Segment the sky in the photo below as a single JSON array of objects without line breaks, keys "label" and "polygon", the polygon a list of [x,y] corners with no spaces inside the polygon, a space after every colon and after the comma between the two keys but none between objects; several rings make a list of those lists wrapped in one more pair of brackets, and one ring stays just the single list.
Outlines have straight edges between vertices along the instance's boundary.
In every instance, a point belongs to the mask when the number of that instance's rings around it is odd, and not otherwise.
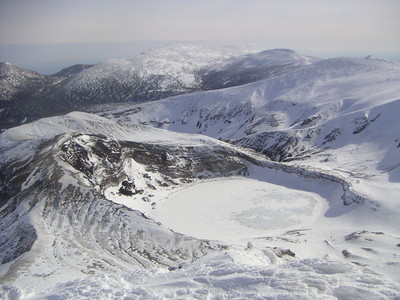
[{"label": "sky", "polygon": [[63,65],[67,66],[76,63],[93,63],[111,57],[131,57],[147,49],[176,41],[195,42],[243,43],[254,42],[262,43],[266,49],[279,48],[289,48],[304,54],[316,55],[321,57],[373,55],[388,58],[400,58],[400,0],[0,0],[0,61],[8,61],[22,67],[31,67],[44,73],[55,72]]}]

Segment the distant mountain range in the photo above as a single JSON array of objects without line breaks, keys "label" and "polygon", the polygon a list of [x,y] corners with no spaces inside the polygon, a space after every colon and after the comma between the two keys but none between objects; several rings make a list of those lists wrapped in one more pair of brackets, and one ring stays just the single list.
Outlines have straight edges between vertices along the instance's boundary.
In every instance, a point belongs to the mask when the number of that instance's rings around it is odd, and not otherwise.
[{"label": "distant mountain range", "polygon": [[68,112],[74,110],[82,110],[93,104],[129,102],[139,102],[162,99],[171,96],[197,91],[216,89],[240,85],[280,75],[294,70],[310,63],[317,59],[301,56],[290,50],[279,49],[266,51],[258,53],[245,53],[246,51],[233,48],[215,48],[198,45],[179,44],[174,46],[151,50],[131,59],[113,59],[101,62],[93,66],[89,65],[75,65],[62,70],[51,76],[46,76],[5,63],[0,64],[0,128],[7,128],[44,117]]}]

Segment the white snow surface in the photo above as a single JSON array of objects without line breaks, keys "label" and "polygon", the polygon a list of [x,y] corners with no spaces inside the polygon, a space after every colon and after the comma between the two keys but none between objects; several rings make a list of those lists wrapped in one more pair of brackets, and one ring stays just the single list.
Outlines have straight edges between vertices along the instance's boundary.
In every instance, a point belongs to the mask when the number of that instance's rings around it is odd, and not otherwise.
[{"label": "white snow surface", "polygon": [[[292,229],[309,227],[313,223],[314,219],[322,214],[322,199],[316,195],[297,190],[291,190],[287,188],[252,179],[242,178],[234,178],[201,183],[177,193],[162,201],[149,215],[154,219],[166,225],[175,231],[199,238],[221,240],[226,242],[263,236],[266,232],[270,232],[274,229]],[[185,214],[176,214],[182,210]]]},{"label": "white snow surface", "polygon": [[[249,175],[245,177],[198,179],[192,183],[154,191],[153,203],[118,194],[118,186],[109,187],[104,193],[108,199],[139,211],[177,232],[199,238],[218,240],[230,246],[226,250],[213,252],[195,262],[169,270],[164,268],[140,269],[109,274],[84,275],[71,271],[56,285],[49,283],[48,288],[35,288],[36,275],[32,274],[32,282],[21,281],[1,286],[0,296],[5,299],[298,299],[400,299],[400,201],[400,142],[398,114],[400,110],[400,64],[374,59],[353,59],[337,58],[313,63],[292,73],[240,87],[180,96],[102,114],[108,118],[76,112],[64,116],[49,118],[7,130],[0,135],[0,143],[5,152],[3,159],[8,162],[17,156],[28,155],[34,141],[50,138],[63,133],[81,132],[104,135],[111,139],[171,145],[198,145],[234,147],[213,138],[220,138],[232,141],[251,137],[263,132],[284,131],[299,137],[305,146],[325,150],[314,155],[283,164],[297,173],[269,167],[267,160],[263,166],[249,164]],[[340,198],[343,192],[338,185],[320,178],[306,177],[303,170],[320,171],[346,180],[354,190],[365,198],[364,202],[344,206]],[[156,178],[159,174],[146,171],[144,166],[133,160],[124,166],[140,188],[142,175],[145,171]],[[341,133],[329,142],[324,138],[337,127]],[[170,130],[156,129],[136,124],[148,124]],[[0,274],[6,273],[9,266],[2,265]],[[53,276],[49,275],[45,282],[51,282]],[[314,136],[305,138],[313,132]]]}]

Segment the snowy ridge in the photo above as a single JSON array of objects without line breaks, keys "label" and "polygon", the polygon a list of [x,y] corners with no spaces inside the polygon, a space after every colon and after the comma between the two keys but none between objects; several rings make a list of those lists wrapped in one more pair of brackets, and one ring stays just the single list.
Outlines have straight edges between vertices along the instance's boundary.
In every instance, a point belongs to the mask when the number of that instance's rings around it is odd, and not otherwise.
[{"label": "snowy ridge", "polygon": [[300,55],[292,50],[286,49],[276,49],[272,50],[266,50],[261,52],[242,55],[237,57],[233,57],[225,60],[219,64],[203,71],[202,80],[204,87],[208,90],[236,86],[258,81],[264,79],[275,77],[295,70],[318,61],[320,59]]},{"label": "snowy ridge", "polygon": [[[63,116],[44,119],[3,132],[0,137],[1,144],[2,184],[10,200],[0,208],[3,247],[0,271],[2,287],[0,294],[3,298],[71,297],[84,299],[96,297],[131,297],[136,299],[229,297],[233,298],[284,297],[333,299],[367,294],[390,299],[400,292],[397,267],[400,262],[396,253],[400,237],[395,233],[395,217],[385,223],[379,221],[380,217],[388,218],[383,209],[345,189],[343,183],[350,184],[345,177],[339,178],[324,171],[312,170],[266,160],[263,156],[204,136],[176,133],[129,123],[120,123],[94,115],[76,112]],[[197,187],[200,198],[189,203],[195,208],[201,203],[208,203],[210,209],[193,209],[212,221],[233,222],[248,234],[239,237],[233,232],[225,234],[225,242],[216,242],[193,238],[170,231],[165,226],[181,231],[172,222],[177,219],[176,209],[168,213],[169,206],[187,191]],[[201,198],[214,184],[246,196],[245,202],[227,194],[226,201],[238,210],[228,214]],[[186,223],[187,235],[196,236],[196,227],[205,225]],[[283,214],[273,227],[267,211]],[[240,188],[239,180],[245,180],[245,194],[233,188]],[[9,239],[22,233],[26,239]],[[355,200],[343,203],[343,195]],[[214,230],[223,230],[215,223],[211,223]],[[164,216],[163,225],[159,223],[158,214]],[[376,222],[368,221],[372,213]],[[290,197],[303,198],[296,202]]]},{"label": "snowy ridge", "polygon": [[51,75],[51,76],[58,77],[70,77],[75,75],[81,72],[83,70],[91,67],[94,65],[81,64],[77,64],[63,69],[56,73]]},{"label": "snowy ridge", "polygon": [[173,132],[142,125],[129,123],[120,123],[92,114],[80,112],[73,112],[64,116],[44,118],[32,123],[12,128],[4,132],[0,137],[1,148],[12,149],[19,146],[21,142],[25,141],[30,142],[37,140],[46,140],[62,134],[73,133],[84,133],[93,134],[119,140],[140,142],[169,144],[178,145],[188,145],[205,144],[216,145],[222,143],[209,137],[190,134],[177,134]]}]

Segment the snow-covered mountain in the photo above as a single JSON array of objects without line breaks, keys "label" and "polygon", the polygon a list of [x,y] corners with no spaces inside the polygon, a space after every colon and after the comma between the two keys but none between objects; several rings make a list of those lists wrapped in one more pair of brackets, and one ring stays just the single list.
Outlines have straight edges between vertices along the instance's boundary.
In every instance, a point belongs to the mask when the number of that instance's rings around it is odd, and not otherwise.
[{"label": "snow-covered mountain", "polygon": [[[170,96],[204,90],[215,89],[248,83],[282,74],[310,63],[316,59],[301,56],[289,50],[274,50],[257,53],[258,48],[217,47],[179,43],[157,49],[147,51],[138,56],[128,59],[112,59],[101,62],[93,66],[87,65],[76,65],[65,69],[51,76],[40,75],[36,73],[18,68],[7,64],[8,68],[3,68],[2,75],[0,79],[0,100],[10,100],[6,103],[2,102],[3,109],[0,113],[3,128],[14,126],[43,117],[84,109],[93,104],[129,102],[139,102],[161,99]],[[14,78],[25,78],[20,80]]]},{"label": "snow-covered mountain", "polygon": [[85,101],[91,103],[99,103],[152,100],[165,98],[169,96],[203,90],[222,88],[228,86],[240,85],[275,76],[300,67],[308,63],[314,59],[298,55],[292,51],[284,50],[276,50],[240,55],[239,49],[226,47],[212,47],[200,45],[192,45],[178,44],[173,46],[160,48],[146,52],[139,56],[131,59],[114,59],[100,63],[76,76],[64,86],[66,97],[71,101]]},{"label": "snow-covered mountain", "polygon": [[0,63],[0,129],[15,126],[25,122],[37,119],[43,116],[65,112],[65,106],[62,101],[55,101],[58,88],[61,86],[65,78],[59,77],[42,75],[35,72],[20,68],[8,63]]},{"label": "snow-covered mountain", "polygon": [[203,89],[210,90],[242,85],[278,76],[295,70],[306,65],[308,65],[319,60],[316,58],[303,56],[298,54],[292,50],[284,49],[275,49],[273,50],[268,50],[256,53],[247,54],[237,57],[230,58],[206,70],[201,74]]},{"label": "snow-covered mountain", "polygon": [[78,64],[65,68],[54,74],[51,75],[54,77],[70,77],[79,73],[84,70],[93,66],[94,65],[82,64]]},{"label": "snow-covered mountain", "polygon": [[46,84],[52,85],[57,79],[53,79],[35,72],[23,69],[15,66],[9,63],[1,62],[0,65],[0,81],[1,85],[0,92],[0,103],[16,99],[23,99],[27,94],[31,93],[34,95],[40,93]]},{"label": "snow-covered mountain", "polygon": [[[1,175],[2,181],[1,222],[1,244],[2,282],[15,283],[33,287],[39,284],[42,288],[80,274],[127,272],[136,269],[160,267],[176,267],[183,263],[187,263],[211,251],[223,247],[209,241],[198,240],[174,233],[140,213],[108,200],[104,197],[104,190],[113,185],[124,187],[139,176],[146,185],[120,192],[124,195],[130,195],[131,201],[150,202],[159,201],[151,195],[159,190],[168,192],[183,182],[191,182],[198,174],[215,173],[223,175],[240,174],[245,167],[235,155],[233,150],[209,139],[186,135],[179,135],[136,125],[120,124],[95,116],[75,113],[66,116],[40,120],[35,123],[9,129],[1,135]],[[181,169],[177,163],[190,164],[191,169]],[[23,262],[28,271],[22,273],[18,265]],[[143,168],[140,174],[136,169],[140,164]],[[227,158],[213,164],[218,157]],[[40,280],[32,282],[32,276]],[[210,153],[215,151],[215,157]]]},{"label": "snow-covered mountain", "polygon": [[66,97],[72,101],[78,102],[85,101],[91,103],[138,101],[160,99],[169,96],[193,91],[201,89],[201,80],[197,74],[198,70],[204,67],[207,67],[238,53],[228,48],[219,49],[196,45],[177,44],[173,46],[151,50],[131,59],[112,59],[97,64],[93,67],[81,73],[65,85],[64,90]]},{"label": "snow-covered mountain", "polygon": [[[221,78],[221,87],[230,85],[236,72],[246,81],[249,68],[260,68],[269,74],[266,79],[251,76],[253,83],[217,90],[187,94],[147,103],[124,105],[117,109],[90,114],[79,112],[48,118],[6,130],[0,134],[0,298],[9,299],[107,298],[148,299],[173,298],[228,299],[396,299],[400,293],[399,219],[400,143],[398,113],[400,109],[400,67],[398,63],[371,58],[341,58],[322,60],[302,57],[289,50],[274,50],[222,61],[199,74]],[[97,67],[93,66],[71,77],[79,76]],[[258,59],[266,64],[258,66]]]}]

